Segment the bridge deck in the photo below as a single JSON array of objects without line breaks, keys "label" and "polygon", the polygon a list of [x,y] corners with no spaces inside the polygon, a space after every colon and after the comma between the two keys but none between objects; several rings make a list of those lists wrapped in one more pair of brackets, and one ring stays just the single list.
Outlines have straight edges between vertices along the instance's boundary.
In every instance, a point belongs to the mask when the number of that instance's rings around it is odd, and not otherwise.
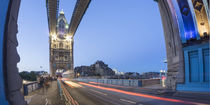
[{"label": "bridge deck", "polygon": [[61,100],[58,90],[57,81],[52,81],[54,82],[50,82],[50,87],[48,88],[42,88],[29,94],[28,96],[25,96],[25,100],[27,101],[28,105],[65,105],[65,101],[63,100]]}]

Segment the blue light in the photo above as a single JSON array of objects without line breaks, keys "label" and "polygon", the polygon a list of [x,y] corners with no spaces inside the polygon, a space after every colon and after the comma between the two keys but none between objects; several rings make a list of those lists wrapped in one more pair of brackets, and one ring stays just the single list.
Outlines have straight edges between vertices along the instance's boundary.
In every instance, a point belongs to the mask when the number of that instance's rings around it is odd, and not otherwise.
[{"label": "blue light", "polygon": [[195,39],[196,39],[199,34],[198,33],[195,27],[195,26],[192,15],[189,5],[187,1],[188,0],[177,0],[178,6],[179,4],[179,9],[181,13],[184,27],[185,34],[184,32],[184,37],[186,40]]}]

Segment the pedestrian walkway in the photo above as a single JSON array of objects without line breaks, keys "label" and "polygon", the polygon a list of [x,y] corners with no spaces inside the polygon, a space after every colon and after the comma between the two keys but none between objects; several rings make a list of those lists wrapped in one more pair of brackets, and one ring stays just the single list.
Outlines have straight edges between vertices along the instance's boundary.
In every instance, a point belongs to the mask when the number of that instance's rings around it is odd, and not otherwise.
[{"label": "pedestrian walkway", "polygon": [[166,89],[160,84],[153,84],[155,85],[151,85],[142,87],[142,88],[149,89]]},{"label": "pedestrian walkway", "polygon": [[48,87],[44,87],[37,90],[31,93],[27,96],[25,96],[25,100],[27,101],[28,105],[66,105],[64,104],[65,102],[65,101],[60,99],[60,97],[57,85],[57,81],[52,81],[54,82],[49,82],[50,86]]}]

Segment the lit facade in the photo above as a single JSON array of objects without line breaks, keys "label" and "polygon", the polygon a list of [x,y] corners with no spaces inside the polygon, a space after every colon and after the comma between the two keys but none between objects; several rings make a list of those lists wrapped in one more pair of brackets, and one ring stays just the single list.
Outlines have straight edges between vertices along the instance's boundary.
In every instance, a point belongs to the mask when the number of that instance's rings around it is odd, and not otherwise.
[{"label": "lit facade", "polygon": [[62,10],[59,14],[58,12],[59,8],[59,1],[61,0],[46,0],[46,4],[48,23],[49,31],[50,55],[50,72],[52,76],[56,76],[55,75],[56,70],[60,71],[61,70],[66,71],[65,74],[69,74],[68,77],[73,78],[74,76],[74,69],[73,50],[74,36],[79,25],[86,11],[91,0],[77,0],[77,2],[75,5],[75,6],[69,25],[64,15],[64,13]]},{"label": "lit facade", "polygon": [[51,73],[52,75],[56,75],[56,71],[59,70],[63,70],[64,72],[68,70],[72,70],[73,62],[72,58],[73,40],[73,36],[69,35],[68,32],[69,25],[65,17],[65,15],[63,11],[62,10],[59,14],[57,21],[56,30],[55,34],[50,35],[50,67]]}]

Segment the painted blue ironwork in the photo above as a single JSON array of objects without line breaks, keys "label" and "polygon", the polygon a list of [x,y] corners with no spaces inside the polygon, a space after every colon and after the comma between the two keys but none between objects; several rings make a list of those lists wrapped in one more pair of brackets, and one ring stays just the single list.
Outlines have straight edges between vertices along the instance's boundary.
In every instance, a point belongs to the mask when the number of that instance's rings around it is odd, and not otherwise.
[{"label": "painted blue ironwork", "polygon": [[204,82],[210,82],[210,72],[209,63],[210,65],[209,59],[210,55],[209,57],[209,51],[210,49],[203,49],[203,53],[204,65]]},{"label": "painted blue ironwork", "polygon": [[192,18],[193,24],[194,22],[195,32],[197,32],[196,35],[196,39],[199,40],[200,40],[200,36],[198,30],[196,16],[194,10],[194,9],[193,5],[192,0],[187,0],[188,2],[188,3],[190,10],[192,17],[191,15]]},{"label": "painted blue ironwork", "polygon": [[209,59],[209,43],[204,43],[206,44],[199,44],[191,46],[185,47],[183,48],[184,52],[185,64],[185,83],[183,84],[177,84],[177,90],[188,91],[197,91],[206,92],[210,92],[210,76]]},{"label": "painted blue ironwork", "polygon": [[4,82],[5,82],[4,79],[3,64],[3,46],[4,32],[6,19],[8,6],[10,0],[1,0],[0,7],[0,13],[1,11],[0,16],[0,105],[8,105],[8,103],[6,99],[5,93]]},{"label": "painted blue ironwork", "polygon": [[178,26],[179,30],[179,32],[182,43],[186,43],[187,42],[185,36],[184,37],[185,32],[184,29],[184,25],[181,13],[180,12],[178,2],[177,4],[176,0],[167,0],[170,10],[172,14],[176,19],[173,21],[177,21]]},{"label": "painted blue ironwork", "polygon": [[61,83],[60,82],[62,81],[58,80],[57,79],[57,83],[59,90],[60,95],[61,99],[63,96],[63,92],[61,87]]},{"label": "painted blue ironwork", "polygon": [[177,2],[179,6],[179,10],[181,13],[182,18],[184,25],[183,23],[184,27],[184,31],[185,31],[184,35],[183,35],[186,40],[197,39],[198,36],[199,38],[199,35],[197,29],[196,29],[192,14],[190,8],[190,7],[187,0],[177,0]]},{"label": "painted blue ironwork", "polygon": [[190,77],[190,82],[199,82],[199,64],[198,60],[199,62],[198,58],[199,59],[198,55],[198,51],[190,51],[192,52],[188,52],[189,60],[189,69],[190,75],[189,79]]}]

